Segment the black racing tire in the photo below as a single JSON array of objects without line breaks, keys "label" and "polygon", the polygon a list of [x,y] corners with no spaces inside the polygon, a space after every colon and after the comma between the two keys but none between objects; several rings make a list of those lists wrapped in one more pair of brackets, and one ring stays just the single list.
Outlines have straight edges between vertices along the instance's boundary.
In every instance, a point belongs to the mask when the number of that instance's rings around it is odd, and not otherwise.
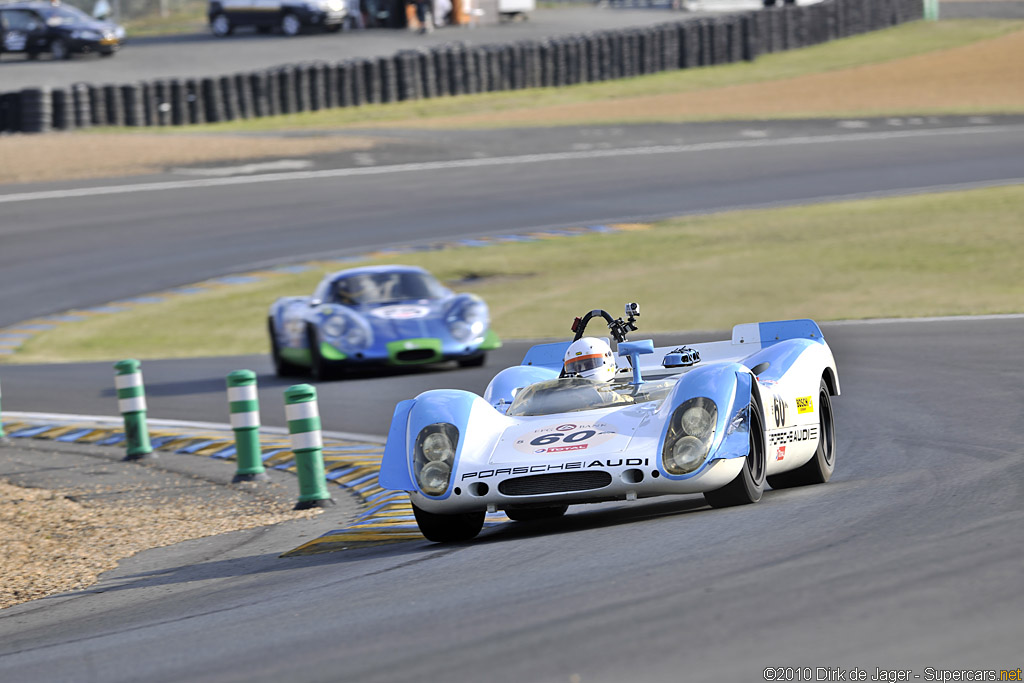
[{"label": "black racing tire", "polygon": [[750,418],[749,433],[749,450],[741,470],[731,482],[722,488],[704,493],[705,500],[711,507],[720,508],[755,503],[762,497],[765,483],[766,461],[765,435],[760,410],[756,402],[752,400],[748,408]]},{"label": "black racing tire", "polygon": [[309,347],[310,359],[310,364],[309,373],[312,380],[317,381],[326,381],[334,378],[337,374],[337,369],[334,363],[323,358],[320,352],[320,348],[318,336],[314,325],[307,325],[307,342]]},{"label": "black racing tire", "polygon": [[538,508],[531,508],[509,509],[504,510],[505,514],[512,520],[525,522],[558,518],[564,515],[567,511],[568,505],[557,506]]},{"label": "black racing tire", "polygon": [[461,367],[483,367],[486,361],[486,352],[482,352],[477,355],[465,358],[459,359],[457,364]]},{"label": "black racing tire", "polygon": [[300,19],[292,12],[287,12],[281,17],[280,28],[283,35],[291,37],[296,36],[302,31],[302,24]]},{"label": "black racing tire", "polygon": [[414,503],[412,506],[417,524],[422,534],[430,541],[440,543],[460,542],[470,540],[477,536],[482,529],[486,511],[481,510],[474,512],[445,515],[428,512],[419,508]]},{"label": "black racing tire", "polygon": [[270,341],[272,362],[274,367],[275,373],[278,377],[292,377],[303,373],[303,368],[284,359],[281,354],[280,347],[278,342],[273,318],[271,316],[268,320],[268,333]]},{"label": "black racing tire", "polygon": [[228,17],[223,13],[218,13],[211,17],[209,22],[211,33],[217,37],[225,37],[230,35],[234,32],[234,27]]},{"label": "black racing tire", "polygon": [[819,386],[818,403],[819,425],[819,437],[818,446],[811,460],[795,470],[768,477],[768,483],[772,489],[781,489],[825,483],[829,481],[834,471],[836,458],[834,418],[829,391],[823,378]]},{"label": "black racing tire", "polygon": [[62,38],[55,38],[50,45],[50,51],[53,60],[68,60],[71,56],[71,50],[66,40]]},{"label": "black racing tire", "polygon": [[770,7],[775,6],[776,2],[776,0],[763,0],[763,3],[765,7]]}]

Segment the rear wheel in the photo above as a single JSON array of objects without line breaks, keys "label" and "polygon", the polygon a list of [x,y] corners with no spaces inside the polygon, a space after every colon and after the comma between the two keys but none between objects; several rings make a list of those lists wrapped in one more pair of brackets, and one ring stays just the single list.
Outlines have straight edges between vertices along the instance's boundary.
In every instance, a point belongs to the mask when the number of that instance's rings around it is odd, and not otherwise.
[{"label": "rear wheel", "polygon": [[468,541],[477,536],[483,525],[485,514],[483,510],[474,512],[445,515],[424,511],[413,504],[412,506],[417,524],[421,532],[428,540],[441,543],[450,542]]},{"label": "rear wheel", "polygon": [[797,469],[768,477],[768,484],[774,489],[779,489],[825,483],[830,479],[835,467],[835,438],[834,421],[829,392],[823,378],[819,386],[818,404],[819,424],[819,442],[814,455],[809,462]]},{"label": "rear wheel", "polygon": [[719,508],[753,503],[759,501],[762,496],[765,482],[766,458],[764,442],[764,432],[760,410],[755,402],[751,401],[748,408],[749,418],[749,451],[741,470],[731,482],[722,488],[703,493],[707,503],[713,507]]},{"label": "rear wheel", "polygon": [[230,21],[225,14],[219,13],[212,18],[210,22],[211,33],[215,36],[220,37],[224,37],[229,35],[233,32],[234,28]]},{"label": "rear wheel", "polygon": [[68,44],[63,38],[57,38],[51,43],[50,48],[51,55],[54,60],[66,60],[70,58],[71,52]]},{"label": "rear wheel", "polygon": [[557,506],[538,508],[532,508],[508,509],[504,510],[505,514],[513,521],[532,521],[557,518],[563,516],[568,509],[568,505]]},{"label": "rear wheel", "polygon": [[289,36],[296,36],[301,32],[302,26],[301,22],[295,14],[291,13],[286,13],[281,20],[281,30],[284,35]]}]

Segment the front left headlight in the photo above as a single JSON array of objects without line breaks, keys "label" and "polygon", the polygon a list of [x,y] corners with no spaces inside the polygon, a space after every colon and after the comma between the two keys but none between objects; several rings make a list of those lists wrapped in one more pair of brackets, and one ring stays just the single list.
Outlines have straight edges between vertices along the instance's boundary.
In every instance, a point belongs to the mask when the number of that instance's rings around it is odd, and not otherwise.
[{"label": "front left headlight", "polygon": [[461,306],[453,309],[447,320],[452,336],[458,341],[463,343],[482,338],[485,334],[490,321],[488,306],[481,300],[473,297]]},{"label": "front left headlight", "polygon": [[339,307],[322,311],[324,315],[320,320],[319,329],[324,339],[344,352],[359,351],[369,346],[372,342],[372,332],[367,324],[355,314]]},{"label": "front left headlight", "polygon": [[696,470],[704,463],[715,437],[717,418],[717,406],[710,398],[698,397],[687,400],[674,411],[670,422],[663,449],[662,462],[666,472],[677,475],[688,474]]},{"label": "front left headlight", "polygon": [[422,428],[418,435],[414,447],[414,472],[417,485],[427,495],[440,496],[448,489],[459,437],[458,429],[450,423],[435,423]]}]

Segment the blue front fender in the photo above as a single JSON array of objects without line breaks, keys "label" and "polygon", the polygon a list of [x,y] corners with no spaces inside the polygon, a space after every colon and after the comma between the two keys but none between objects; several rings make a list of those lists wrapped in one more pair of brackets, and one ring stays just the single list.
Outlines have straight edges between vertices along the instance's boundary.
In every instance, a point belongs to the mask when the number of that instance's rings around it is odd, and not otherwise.
[{"label": "blue front fender", "polygon": [[[657,462],[662,475],[673,480],[687,479],[701,473],[712,460],[719,459],[745,457],[749,450],[749,416],[745,411],[751,400],[752,380],[749,369],[737,363],[721,363],[696,368],[681,378],[666,404],[668,412],[659,444]],[[679,406],[691,398],[704,397],[713,400],[718,410],[715,437],[704,465],[691,473],[683,475],[672,475],[662,467],[661,458],[673,414]]]},{"label": "blue front fender", "polygon": [[[423,428],[431,424],[446,423],[454,425],[458,431],[459,437],[452,467],[453,472],[458,471],[458,463],[463,450],[470,412],[474,402],[482,399],[469,392],[456,390],[432,390],[419,395],[416,399],[402,401],[396,407],[390,428],[379,475],[379,482],[382,488],[393,490],[410,491],[418,490],[411,475],[412,443]],[[452,483],[444,494],[431,498],[444,499],[450,495]]]}]

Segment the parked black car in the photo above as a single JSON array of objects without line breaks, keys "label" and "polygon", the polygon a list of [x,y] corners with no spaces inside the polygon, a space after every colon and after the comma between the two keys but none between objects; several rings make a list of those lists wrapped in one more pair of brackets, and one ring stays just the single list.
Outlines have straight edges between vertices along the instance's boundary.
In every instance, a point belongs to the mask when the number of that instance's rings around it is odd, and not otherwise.
[{"label": "parked black car", "polygon": [[341,29],[347,14],[345,0],[209,0],[208,15],[211,31],[216,36],[222,37],[229,35],[238,27],[248,26],[255,27],[263,33],[278,29],[287,36],[293,36],[310,27],[320,28],[333,32]]},{"label": "parked black car", "polygon": [[68,59],[74,53],[97,53],[103,56],[109,56],[115,53],[123,42],[125,33],[122,27],[95,19],[74,7],[55,2],[19,2],[0,5],[0,52],[25,53],[29,59],[34,59],[44,52],[48,52],[56,59]]}]

